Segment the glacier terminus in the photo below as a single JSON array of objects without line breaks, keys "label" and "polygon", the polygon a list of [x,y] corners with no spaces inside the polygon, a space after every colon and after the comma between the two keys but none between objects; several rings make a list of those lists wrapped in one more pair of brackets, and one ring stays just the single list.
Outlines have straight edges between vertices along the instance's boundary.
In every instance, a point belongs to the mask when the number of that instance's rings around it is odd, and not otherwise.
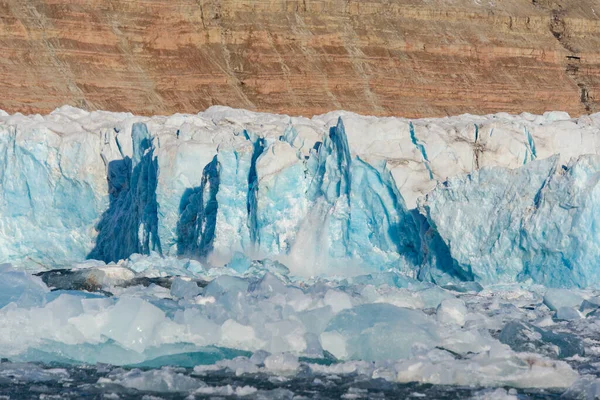
[{"label": "glacier terminus", "polygon": [[139,117],[121,113],[91,112],[63,107],[46,116],[0,116],[1,198],[0,259],[25,269],[58,268],[90,258],[114,263],[136,254],[191,257],[221,267],[240,254],[251,259],[278,259],[298,275],[340,274],[345,275],[395,269],[424,281],[442,284],[472,280],[483,284],[531,282],[553,287],[590,287],[600,283],[596,265],[600,258],[597,224],[598,129],[600,117],[589,116],[573,119],[563,113],[476,116],[415,120],[367,117],[341,111],[307,119],[215,107],[197,115],[175,115],[168,117]]}]

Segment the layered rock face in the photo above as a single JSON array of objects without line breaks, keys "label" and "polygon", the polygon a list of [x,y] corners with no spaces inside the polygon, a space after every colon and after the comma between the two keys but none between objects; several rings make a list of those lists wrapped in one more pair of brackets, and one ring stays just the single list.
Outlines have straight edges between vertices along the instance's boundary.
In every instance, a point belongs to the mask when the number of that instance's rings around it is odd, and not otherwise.
[{"label": "layered rock face", "polygon": [[539,113],[549,109],[560,109],[575,115],[597,111],[596,94],[600,85],[600,22],[594,1],[512,0],[427,0],[375,1],[331,0],[327,1],[239,0],[131,0],[127,1],[107,0],[1,0],[0,5],[0,108],[10,112],[45,113],[65,103],[83,108],[129,111],[139,114],[168,114],[176,112],[196,112],[215,104],[307,116],[337,109],[375,115],[402,115],[408,117],[440,116],[464,113],[482,114],[499,111]]}]

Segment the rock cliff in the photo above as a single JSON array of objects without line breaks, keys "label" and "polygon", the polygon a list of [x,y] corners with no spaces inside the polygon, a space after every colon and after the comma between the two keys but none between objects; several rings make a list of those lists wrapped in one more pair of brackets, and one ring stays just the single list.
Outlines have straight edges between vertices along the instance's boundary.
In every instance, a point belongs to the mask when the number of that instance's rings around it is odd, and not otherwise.
[{"label": "rock cliff", "polygon": [[560,109],[575,115],[597,111],[600,81],[600,8],[597,0],[566,1],[540,0],[327,0],[179,0],[0,0],[0,108],[10,112],[45,113],[65,103],[87,109],[101,109],[148,114],[193,113],[215,104],[264,111],[308,116],[340,108],[365,114],[423,117],[468,113],[481,114],[500,111],[519,113]]}]

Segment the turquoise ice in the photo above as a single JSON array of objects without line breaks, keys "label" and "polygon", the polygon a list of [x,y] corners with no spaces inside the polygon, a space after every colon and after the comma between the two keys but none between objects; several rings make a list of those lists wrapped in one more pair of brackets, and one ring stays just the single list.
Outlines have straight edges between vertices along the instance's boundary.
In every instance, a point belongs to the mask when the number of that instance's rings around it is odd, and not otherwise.
[{"label": "turquoise ice", "polygon": [[138,254],[156,257],[188,257],[207,267],[228,265],[243,273],[256,260],[277,260],[297,275],[352,275],[394,271],[424,281],[456,286],[459,282],[498,283],[539,283],[554,287],[588,287],[600,284],[599,257],[597,176],[600,168],[596,135],[600,120],[596,115],[572,119],[563,113],[513,116],[503,114],[423,120],[365,117],[343,111],[307,119],[214,107],[201,114],[151,118],[103,112],[90,113],[66,107],[46,116],[0,115],[0,261],[35,270],[68,266],[88,258],[115,263]]}]

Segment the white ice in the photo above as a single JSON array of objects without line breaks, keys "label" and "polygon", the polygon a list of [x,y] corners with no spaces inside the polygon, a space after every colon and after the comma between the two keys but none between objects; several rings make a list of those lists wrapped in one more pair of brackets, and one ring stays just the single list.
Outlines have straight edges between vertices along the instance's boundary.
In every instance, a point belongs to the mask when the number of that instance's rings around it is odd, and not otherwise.
[{"label": "white ice", "polygon": [[[372,378],[382,378],[397,382],[418,382],[453,385],[567,388],[578,379],[578,373],[566,362],[556,358],[556,353],[519,353],[490,335],[512,320],[522,320],[534,324],[556,314],[543,303],[539,288],[506,287],[472,293],[460,293],[437,288],[436,301],[430,300],[430,291],[437,287],[397,275],[394,285],[368,283],[385,280],[375,275],[342,279],[305,280],[286,275],[279,278],[266,269],[254,268],[244,274],[214,275],[208,273],[195,277],[210,282],[207,287],[192,286],[189,278],[175,278],[170,290],[158,291],[156,284],[119,289],[120,279],[103,286],[103,290],[120,294],[110,297],[85,292],[63,291],[58,297],[38,282],[42,295],[39,303],[10,303],[0,309],[0,355],[17,362],[42,360],[75,363],[103,362],[119,365],[179,365],[182,354],[208,366],[195,368],[199,374],[222,368],[233,370],[237,375],[263,373],[284,376],[296,375],[306,364],[314,374],[350,374],[357,371]],[[198,380],[174,372],[133,370],[102,382],[150,390],[209,390]],[[578,291],[579,295],[593,300],[595,291]],[[329,366],[312,363],[314,359],[331,360]],[[542,338],[550,349],[558,338]],[[13,271],[0,272],[0,282],[7,275]],[[589,316],[589,323],[597,323],[596,317]],[[179,262],[183,267],[189,262],[182,258]],[[222,352],[226,347],[239,353]]]}]

